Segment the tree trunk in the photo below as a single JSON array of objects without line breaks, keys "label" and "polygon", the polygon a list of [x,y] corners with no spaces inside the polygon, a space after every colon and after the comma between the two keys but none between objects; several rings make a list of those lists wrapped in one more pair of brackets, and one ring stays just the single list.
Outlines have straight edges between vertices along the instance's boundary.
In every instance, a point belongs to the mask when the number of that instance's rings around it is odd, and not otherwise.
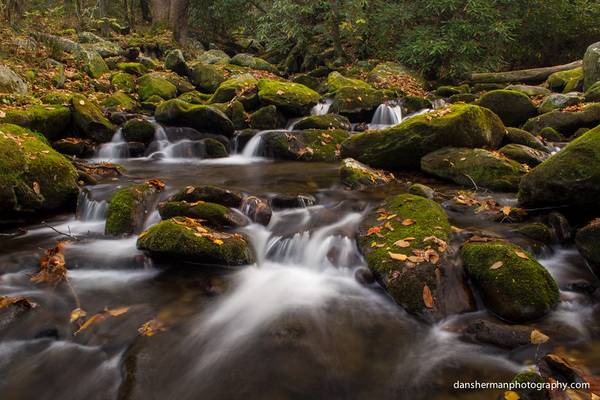
[{"label": "tree trunk", "polygon": [[150,5],[148,0],[140,0],[140,5],[142,20],[149,23],[152,22],[152,16],[150,8]]},{"label": "tree trunk", "polygon": [[339,27],[341,20],[339,6],[339,0],[331,0],[330,2],[332,17],[331,24],[332,32],[332,36],[334,43],[334,48],[337,59],[344,60],[344,52],[342,47],[341,38]]},{"label": "tree trunk", "polygon": [[154,22],[164,22],[169,23],[169,14],[171,6],[171,0],[151,0],[152,12],[152,18]]},{"label": "tree trunk", "polygon": [[549,67],[512,71],[493,73],[476,73],[471,75],[470,81],[474,83],[509,83],[513,82],[536,83],[543,82],[553,73],[577,68],[582,66],[582,59],[568,64]]},{"label": "tree trunk", "polygon": [[185,44],[187,40],[188,36],[188,16],[189,0],[170,0],[169,24],[173,32],[175,41],[181,44]]},{"label": "tree trunk", "polygon": [[124,10],[125,18],[130,28],[132,28],[134,24],[134,17],[132,8],[131,4],[131,0],[123,0],[123,6]]}]

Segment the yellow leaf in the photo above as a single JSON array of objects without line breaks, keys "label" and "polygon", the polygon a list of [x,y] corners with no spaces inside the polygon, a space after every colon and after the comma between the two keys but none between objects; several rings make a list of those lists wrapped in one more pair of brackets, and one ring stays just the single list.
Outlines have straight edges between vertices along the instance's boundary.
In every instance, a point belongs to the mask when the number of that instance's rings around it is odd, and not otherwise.
[{"label": "yellow leaf", "polygon": [[407,260],[408,256],[404,254],[388,252],[390,258],[394,260],[401,261],[403,261]]},{"label": "yellow leaf", "polygon": [[529,259],[529,257],[523,252],[519,251],[515,251],[515,254],[520,258],[525,259]]},{"label": "yellow leaf", "polygon": [[410,219],[406,219],[402,221],[402,225],[405,226],[409,226],[414,224],[415,222],[414,220]]},{"label": "yellow leaf", "polygon": [[507,400],[519,400],[520,398],[520,397],[516,392],[512,391],[506,391],[504,394],[504,399]]},{"label": "yellow leaf", "polygon": [[83,318],[87,316],[87,312],[84,310],[80,308],[77,308],[73,310],[70,315],[70,322],[73,322],[81,318]]},{"label": "yellow leaf", "polygon": [[490,266],[490,270],[495,270],[501,268],[503,266],[503,262],[502,261],[498,261],[496,262]]},{"label": "yellow leaf", "polygon": [[224,244],[223,240],[219,239],[215,239],[214,238],[213,243],[219,246],[223,245]]},{"label": "yellow leaf", "polygon": [[549,337],[538,330],[537,329],[533,329],[530,336],[530,340],[532,344],[541,344],[545,343],[550,339]]},{"label": "yellow leaf", "polygon": [[503,206],[501,210],[504,215],[509,216],[511,212],[512,208],[509,206]]},{"label": "yellow leaf", "polygon": [[114,309],[110,310],[107,310],[107,313],[114,317],[120,316],[128,312],[129,311],[129,307],[122,307]]}]

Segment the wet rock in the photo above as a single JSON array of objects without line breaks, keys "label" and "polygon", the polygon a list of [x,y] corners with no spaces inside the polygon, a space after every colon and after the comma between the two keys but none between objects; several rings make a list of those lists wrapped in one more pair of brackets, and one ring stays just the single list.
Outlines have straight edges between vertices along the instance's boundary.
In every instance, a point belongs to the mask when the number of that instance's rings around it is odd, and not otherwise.
[{"label": "wet rock", "polygon": [[600,102],[600,81],[599,81],[588,88],[584,94],[584,100],[587,102]]},{"label": "wet rock", "polygon": [[211,159],[228,157],[229,153],[226,147],[219,140],[211,138],[207,138],[200,141],[202,146],[204,150],[203,154],[203,158]]},{"label": "wet rock", "polygon": [[532,223],[525,224],[515,229],[515,232],[532,239],[546,244],[551,244],[554,240],[554,236],[553,232],[551,228],[545,224],[540,222],[534,222]]},{"label": "wet rock", "polygon": [[0,93],[19,94],[26,94],[28,90],[27,85],[24,80],[11,69],[4,65],[0,65]]},{"label": "wet rock", "polygon": [[214,139],[218,141],[222,144],[227,148],[229,147],[230,143],[229,139],[222,135],[203,132],[200,132],[192,128],[184,127],[168,127],[164,128],[167,138],[172,142],[178,141],[186,139],[188,140],[197,141],[205,139]]},{"label": "wet rock", "polygon": [[237,147],[238,151],[244,148],[249,141],[257,134],[261,131],[258,130],[250,129],[246,129],[236,132],[234,140],[235,140]]},{"label": "wet rock", "polygon": [[539,132],[539,136],[548,142],[566,142],[567,140],[564,135],[563,135],[551,127],[545,127]]},{"label": "wet rock", "polygon": [[515,161],[506,159],[486,150],[480,149],[454,148],[444,148],[429,154],[422,158],[421,163],[422,171],[440,178],[448,180],[467,187],[473,186],[486,188],[497,191],[517,191],[520,180],[526,172],[525,168]]},{"label": "wet rock", "polygon": [[536,107],[528,96],[520,92],[508,90],[495,90],[486,93],[478,100],[477,105],[488,108],[500,117],[506,126],[519,126],[537,114]]},{"label": "wet rock", "polygon": [[528,120],[522,128],[534,134],[539,134],[545,127],[550,127],[565,135],[569,136],[578,129],[582,127],[586,127],[593,128],[600,123],[600,104],[593,103],[576,112],[566,112],[557,110],[546,113]]},{"label": "wet rock", "polygon": [[199,63],[195,63],[192,67],[189,73],[189,78],[192,83],[198,90],[210,93],[214,93],[217,89],[219,85],[227,80],[226,71],[221,67],[209,64]]},{"label": "wet rock", "polygon": [[377,90],[372,88],[368,88],[351,86],[344,86],[335,92],[331,106],[330,111],[348,117],[351,121],[356,122],[370,120],[375,109],[384,102],[397,98],[396,92],[386,90]]},{"label": "wet rock", "polygon": [[504,144],[517,144],[524,145],[531,148],[542,151],[548,152],[548,149],[540,139],[528,132],[521,129],[515,128],[507,128],[507,132],[505,137]]},{"label": "wet rock", "polygon": [[227,103],[214,103],[210,105],[216,108],[223,112],[232,122],[236,130],[244,129],[248,127],[248,124],[246,120],[246,115],[245,111],[244,106],[240,101],[235,100]]},{"label": "wet rock", "polygon": [[37,304],[22,296],[0,296],[0,331],[1,331],[17,319],[37,306]]},{"label": "wet rock", "polygon": [[548,77],[546,81],[546,85],[552,90],[557,91],[562,91],[571,79],[580,79],[583,75],[583,69],[581,67],[570,70],[556,72],[552,74]]},{"label": "wet rock", "polygon": [[95,150],[95,146],[91,140],[85,139],[70,137],[68,138],[61,139],[52,143],[52,147],[59,152],[63,154],[80,158],[85,158],[94,156]]},{"label": "wet rock", "polygon": [[547,159],[551,155],[546,152],[536,150],[526,146],[517,144],[510,144],[499,149],[499,153],[519,163],[528,165],[530,167],[534,167],[540,164]]},{"label": "wet rock", "polygon": [[348,132],[340,130],[306,130],[304,131],[277,131],[267,132],[262,135],[262,150],[264,155],[271,158],[283,160],[321,161],[330,162],[339,160],[339,147],[343,141],[347,139],[350,135]]},{"label": "wet rock", "polygon": [[469,278],[480,294],[487,308],[503,319],[513,322],[524,322],[537,319],[545,315],[558,304],[559,298],[558,286],[548,271],[529,254],[519,247],[509,243],[497,241],[489,242],[473,242],[465,244],[462,248],[461,252]]},{"label": "wet rock", "polygon": [[407,96],[402,99],[401,105],[402,107],[402,112],[407,115],[425,109],[433,109],[433,104],[429,99],[421,97],[415,96]]},{"label": "wet rock", "polygon": [[540,114],[543,114],[555,110],[564,108],[568,106],[581,103],[584,99],[581,95],[577,93],[573,93],[563,94],[556,93],[550,95],[546,97],[538,109]]},{"label": "wet rock", "polygon": [[347,117],[335,114],[327,114],[325,115],[316,115],[305,117],[297,121],[294,126],[294,129],[300,130],[311,129],[338,129],[350,131],[353,127]]},{"label": "wet rock", "polygon": [[243,216],[233,211],[229,208],[219,204],[201,201],[194,203],[190,203],[183,201],[169,201],[159,205],[159,212],[162,219],[169,219],[175,217],[186,217],[201,220],[210,227],[219,229],[226,228],[235,228],[243,226],[248,223]]},{"label": "wet rock", "polygon": [[138,249],[148,252],[152,257],[183,260],[206,265],[237,266],[247,265],[254,262],[254,256],[246,239],[239,234],[219,232],[203,226],[194,220],[177,217],[159,223],[151,227],[140,235],[137,242]]},{"label": "wet rock", "polygon": [[586,90],[591,87],[595,83],[600,81],[600,42],[592,44],[586,49],[583,60],[584,88]]},{"label": "wet rock", "polygon": [[[527,400],[545,400],[551,397],[547,389],[543,388],[538,390],[537,388],[533,387],[530,389],[527,388],[523,389],[517,389],[516,392],[520,399]],[[513,382],[524,384],[527,383],[538,385],[546,384],[546,380],[542,376],[535,372],[531,371],[526,371],[518,374],[513,378]]]},{"label": "wet rock", "polygon": [[418,196],[423,197],[429,199],[433,199],[435,196],[435,190],[432,188],[426,185],[418,183],[414,183],[416,184],[412,184],[409,188],[409,193]]},{"label": "wet rock", "polygon": [[308,114],[313,106],[317,104],[320,99],[320,95],[311,89],[301,84],[271,80],[269,79],[261,79],[258,83],[258,96],[262,105],[273,105],[283,112],[293,116],[300,116]]},{"label": "wet rock", "polygon": [[198,60],[206,64],[229,64],[230,58],[226,53],[221,50],[216,49],[212,49],[206,51],[199,56]]},{"label": "wet rock", "polygon": [[524,85],[518,84],[516,85],[510,85],[505,88],[507,90],[517,91],[525,94],[531,97],[538,96],[545,96],[551,94],[551,90],[541,86]]},{"label": "wet rock", "polygon": [[491,344],[502,348],[511,349],[531,344],[531,333],[534,329],[528,326],[516,325],[510,325],[492,322],[486,320],[478,319],[479,320],[470,321],[465,330],[465,334],[469,337],[478,342]]},{"label": "wet rock", "polygon": [[315,196],[303,194],[295,195],[277,194],[270,200],[271,206],[275,209],[282,209],[301,208],[305,208],[316,204],[316,200]]},{"label": "wet rock", "polygon": [[144,156],[146,152],[147,144],[142,142],[129,141],[127,144],[129,155],[129,157],[133,158],[142,157]]},{"label": "wet rock", "polygon": [[140,105],[127,94],[121,91],[117,91],[103,101],[102,105],[110,111],[127,111],[131,112],[136,110],[140,108]]},{"label": "wet rock", "polygon": [[363,285],[370,285],[376,282],[375,277],[372,271],[367,268],[361,267],[356,270],[354,274],[354,277],[357,282]]},{"label": "wet rock", "polygon": [[251,114],[249,118],[249,124],[250,128],[255,129],[263,130],[278,129],[284,128],[288,120],[278,111],[276,106],[272,105],[263,107]]},{"label": "wet rock", "polygon": [[549,213],[546,219],[547,224],[552,228],[554,235],[560,243],[564,243],[571,240],[572,236],[572,230],[569,222],[565,216],[557,211],[552,211],[554,212]]},{"label": "wet rock", "polygon": [[2,214],[0,221],[11,216],[39,211],[49,211],[68,206],[74,206],[78,190],[77,181],[78,174],[76,170],[68,160],[49,146],[45,139],[27,129],[12,124],[0,124],[0,190],[0,207]]},{"label": "wet rock", "polygon": [[146,74],[141,77],[138,82],[138,93],[142,101],[146,101],[153,96],[158,96],[164,100],[168,100],[176,97],[177,91],[176,86],[167,80],[152,74]]},{"label": "wet rock", "polygon": [[580,253],[587,262],[596,276],[600,276],[600,246],[597,244],[600,243],[600,219],[594,219],[585,226],[577,231],[575,239],[576,246]]},{"label": "wet rock", "polygon": [[237,54],[229,60],[230,64],[236,65],[253,69],[260,70],[264,70],[273,73],[277,74],[278,72],[277,67],[270,63],[258,57],[253,56],[249,54],[241,53]]},{"label": "wet rock", "polygon": [[132,75],[125,72],[117,72],[111,76],[111,83],[115,89],[122,91],[126,93],[133,93],[135,90],[135,77]]},{"label": "wet rock", "polygon": [[444,97],[450,97],[450,96],[464,93],[468,93],[470,90],[469,85],[451,86],[453,85],[444,85],[446,86],[441,86],[437,88],[435,92],[437,96]]},{"label": "wet rock", "polygon": [[261,198],[254,196],[247,196],[243,198],[241,206],[241,211],[253,221],[259,224],[264,225],[268,225],[272,216],[272,210],[267,201]]},{"label": "wet rock", "polygon": [[373,167],[389,170],[395,170],[408,168],[415,169],[419,168],[421,158],[431,152],[443,147],[486,147],[494,149],[498,147],[502,141],[505,134],[505,129],[500,119],[492,112],[485,108],[472,105],[453,105],[446,110],[423,114],[409,119],[393,127],[378,131],[370,131],[354,135],[342,144],[342,157],[350,157]]},{"label": "wet rock", "polygon": [[211,103],[225,103],[230,101],[235,98],[242,102],[248,110],[253,109],[258,102],[257,88],[258,80],[250,74],[241,74],[228,79],[220,84],[215,92],[208,102]]},{"label": "wet rock", "polygon": [[71,123],[71,111],[68,107],[60,106],[48,106],[34,105],[24,109],[15,109],[7,111],[1,121],[7,123],[18,125],[41,133],[50,140],[55,140],[68,133]]},{"label": "wet rock", "polygon": [[195,203],[199,201],[211,202],[234,208],[240,208],[242,204],[242,196],[238,193],[221,187],[210,185],[205,185],[196,187],[188,186],[170,198],[169,201],[185,201],[189,203]]},{"label": "wet rock", "polygon": [[595,206],[600,195],[600,127],[589,131],[579,138],[572,141],[562,150],[529,172],[521,181],[519,193],[519,202],[524,205],[531,206],[561,206],[578,207]]},{"label": "wet rock", "polygon": [[132,141],[136,142],[149,143],[154,140],[155,130],[155,126],[149,121],[145,119],[139,118],[129,119],[123,126],[122,129],[122,134],[125,141]]},{"label": "wet rock", "polygon": [[351,158],[342,159],[340,170],[340,179],[343,185],[353,190],[359,190],[371,187],[387,184],[393,181],[394,179],[393,175],[380,170],[376,170],[365,165]]},{"label": "wet rock", "polygon": [[180,75],[184,76],[188,74],[188,67],[182,51],[178,49],[173,49],[168,52],[165,56],[165,68],[174,72]]},{"label": "wet rock", "polygon": [[74,95],[71,102],[73,111],[72,118],[74,127],[82,133],[86,137],[94,140],[98,142],[107,142],[111,140],[116,128],[103,114],[94,104],[84,97],[79,95]]},{"label": "wet rock", "polygon": [[437,319],[449,314],[463,312],[471,307],[469,290],[460,283],[464,279],[461,274],[454,277],[447,263],[447,242],[450,236],[450,225],[443,209],[436,203],[425,198],[408,194],[388,198],[377,210],[372,211],[360,225],[358,241],[359,246],[366,259],[369,268],[393,299],[410,313],[423,316],[427,319]]},{"label": "wet rock", "polygon": [[232,121],[221,111],[215,107],[204,105],[193,105],[177,99],[173,99],[164,102],[157,106],[155,113],[155,117],[157,121],[170,125],[190,127],[202,131],[204,130],[225,135],[229,137],[233,135],[234,131],[234,127]]},{"label": "wet rock", "polygon": [[120,71],[139,77],[147,73],[148,69],[141,63],[137,62],[126,62],[124,63],[118,63],[117,67]]},{"label": "wet rock", "polygon": [[112,196],[109,202],[105,231],[107,235],[114,236],[121,236],[139,233],[143,228],[146,216],[154,201],[156,193],[162,191],[162,187],[150,181],[140,185],[136,185],[117,190]]}]

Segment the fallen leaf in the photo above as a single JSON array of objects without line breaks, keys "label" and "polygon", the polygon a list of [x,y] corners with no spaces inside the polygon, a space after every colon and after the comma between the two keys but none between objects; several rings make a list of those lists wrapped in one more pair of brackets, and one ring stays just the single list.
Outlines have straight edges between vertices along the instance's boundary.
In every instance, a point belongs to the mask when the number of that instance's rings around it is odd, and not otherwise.
[{"label": "fallen leaf", "polygon": [[85,318],[87,316],[87,312],[84,310],[80,308],[77,308],[73,310],[70,315],[70,322],[73,322],[81,318]]},{"label": "fallen leaf", "polygon": [[161,331],[167,330],[165,326],[159,319],[155,318],[151,320],[144,323],[138,330],[140,335],[150,337]]},{"label": "fallen leaf", "polygon": [[430,289],[426,283],[423,288],[423,292],[422,295],[425,306],[430,309],[433,308],[434,304],[434,300]]},{"label": "fallen leaf", "polygon": [[34,181],[32,187],[33,185],[33,191],[38,195],[40,195],[41,192],[39,183],[36,181]]},{"label": "fallen leaf", "polygon": [[214,238],[213,243],[219,246],[222,246],[224,244],[223,240],[219,239],[215,239]]},{"label": "fallen leaf", "polygon": [[[110,317],[119,317],[128,312],[130,307],[121,307],[114,309],[106,309],[94,315],[88,319],[80,326],[78,330],[74,332],[74,335],[78,335],[78,334],[87,329],[94,324],[98,323],[105,320]],[[73,318],[73,312],[71,316]]]},{"label": "fallen leaf", "polygon": [[520,258],[529,260],[528,259],[530,258],[523,252],[519,251],[515,251],[515,254]]},{"label": "fallen leaf", "polygon": [[409,226],[415,224],[415,221],[411,219],[407,219],[403,220],[401,224],[404,226]]},{"label": "fallen leaf", "polygon": [[0,296],[0,310],[7,307],[14,305],[18,305],[24,309],[31,309],[37,307],[37,304],[31,301],[27,298],[23,296]]},{"label": "fallen leaf", "polygon": [[549,337],[538,330],[537,329],[533,329],[530,335],[530,342],[537,345],[545,343],[550,339]]},{"label": "fallen leaf", "polygon": [[502,261],[498,261],[491,265],[489,269],[491,270],[495,270],[500,268],[504,265]]},{"label": "fallen leaf", "polygon": [[410,242],[405,240],[399,240],[395,242],[394,241],[394,245],[402,248],[405,248],[410,246]]},{"label": "fallen leaf", "polygon": [[506,391],[504,394],[504,399],[507,400],[519,400],[520,398],[520,397],[516,392],[512,391]]},{"label": "fallen leaf", "polygon": [[54,248],[46,250],[39,263],[40,267],[39,272],[31,277],[30,280],[35,283],[47,283],[51,285],[55,285],[67,279],[67,268],[66,268],[64,255],[62,252],[68,241],[59,241]]},{"label": "fallen leaf", "polygon": [[404,261],[408,259],[408,256],[404,254],[388,252],[390,258],[394,260],[400,261]]},{"label": "fallen leaf", "polygon": [[509,206],[503,206],[501,210],[504,215],[509,216],[512,210],[513,209]]},{"label": "fallen leaf", "polygon": [[380,227],[370,227],[367,232],[367,236],[372,236],[370,235],[376,234],[380,232],[382,228]]}]

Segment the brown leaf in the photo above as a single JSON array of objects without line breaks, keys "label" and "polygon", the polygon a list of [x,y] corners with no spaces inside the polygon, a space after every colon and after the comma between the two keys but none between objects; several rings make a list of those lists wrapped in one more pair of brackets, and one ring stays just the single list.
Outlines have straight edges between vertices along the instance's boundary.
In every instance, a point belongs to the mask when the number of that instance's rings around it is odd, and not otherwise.
[{"label": "brown leaf", "polygon": [[415,224],[415,221],[411,219],[404,219],[401,224],[404,226],[409,226]]},{"label": "brown leaf", "polygon": [[376,234],[380,232],[382,228],[380,227],[370,227],[367,232],[367,236],[372,236],[370,235]]},{"label": "brown leaf", "polygon": [[410,246],[410,242],[405,240],[399,240],[395,242],[394,241],[394,245],[402,248],[405,248]]},{"label": "brown leaf", "polygon": [[388,252],[390,258],[394,260],[400,261],[404,261],[408,259],[408,256],[404,254]]},{"label": "brown leaf", "polygon": [[430,309],[433,308],[434,304],[434,300],[430,289],[426,283],[423,288],[422,297],[423,297],[423,301],[426,307]]},{"label": "brown leaf", "polygon": [[529,260],[529,259],[528,255],[521,251],[517,251],[519,250],[515,251],[515,254],[520,258]]},{"label": "brown leaf", "polygon": [[33,185],[33,191],[38,195],[40,195],[41,192],[39,183],[36,181],[34,181],[32,187]]},{"label": "brown leaf", "polygon": [[538,330],[534,328],[531,332],[530,337],[530,342],[537,345],[545,343],[550,339],[549,337]]},{"label": "brown leaf", "polygon": [[[80,326],[78,330],[74,332],[74,335],[77,335],[91,326],[98,323],[103,321],[110,317],[119,317],[128,312],[130,307],[121,307],[114,309],[106,309],[94,315],[88,319]],[[70,317],[73,318],[73,312]],[[85,313],[85,311],[81,310],[82,311]]]},{"label": "brown leaf", "polygon": [[138,330],[140,335],[150,337],[161,331],[165,331],[166,328],[163,322],[156,318],[153,319],[144,323]]},{"label": "brown leaf", "polygon": [[73,322],[81,318],[85,318],[87,316],[87,312],[84,310],[80,308],[77,308],[73,310],[70,315],[70,322]]},{"label": "brown leaf", "polygon": [[513,209],[509,206],[503,206],[501,210],[504,215],[509,216],[512,210]]},{"label": "brown leaf", "polygon": [[8,307],[14,305],[20,306],[24,309],[31,309],[37,307],[37,304],[31,301],[27,298],[23,296],[0,296],[0,310]]},{"label": "brown leaf", "polygon": [[54,248],[46,250],[39,263],[40,267],[39,272],[31,277],[30,280],[35,283],[47,283],[55,286],[59,283],[67,279],[67,268],[66,268],[64,255],[62,251],[65,246],[70,241],[59,241]]},{"label": "brown leaf", "polygon": [[502,261],[497,261],[491,265],[489,269],[491,270],[495,270],[500,268],[504,265]]}]

